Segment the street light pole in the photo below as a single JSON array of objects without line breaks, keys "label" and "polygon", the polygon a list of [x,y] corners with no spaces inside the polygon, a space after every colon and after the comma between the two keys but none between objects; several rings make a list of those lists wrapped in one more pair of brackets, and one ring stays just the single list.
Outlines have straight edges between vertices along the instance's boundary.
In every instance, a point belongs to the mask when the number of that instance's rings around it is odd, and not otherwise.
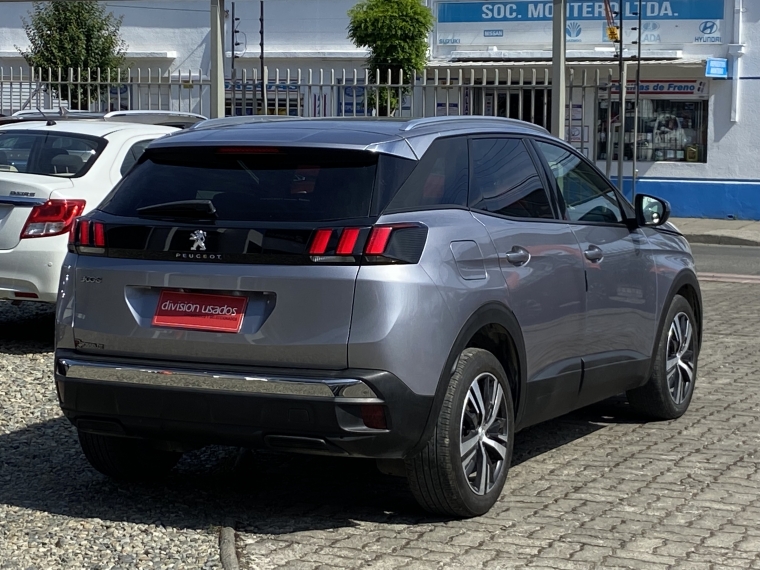
[{"label": "street light pole", "polygon": [[634,144],[633,167],[632,190],[632,201],[635,200],[638,172],[638,154],[639,116],[640,94],[641,68],[642,44],[642,1],[638,0],[637,51],[636,86],[635,94],[634,117]]},{"label": "street light pole", "polygon": [[552,112],[551,131],[553,135],[561,139],[565,138],[566,80],[566,0],[553,0],[553,33],[552,56]]},{"label": "street light pole", "polygon": [[264,0],[260,0],[260,71],[262,110],[262,114],[266,115],[268,110],[267,107],[267,96],[266,89],[268,83],[265,76],[264,53]]},{"label": "street light pole", "polygon": [[624,159],[625,131],[625,121],[626,109],[625,109],[627,90],[627,68],[624,56],[624,20],[625,2],[621,0],[619,10],[620,33],[619,42],[619,75],[620,79],[619,116],[618,159],[618,188],[623,193]]},{"label": "street light pole", "polygon": [[215,118],[224,117],[225,113],[224,108],[224,66],[223,33],[224,11],[224,0],[210,0],[210,54],[209,75],[211,84],[210,87],[210,118]]}]

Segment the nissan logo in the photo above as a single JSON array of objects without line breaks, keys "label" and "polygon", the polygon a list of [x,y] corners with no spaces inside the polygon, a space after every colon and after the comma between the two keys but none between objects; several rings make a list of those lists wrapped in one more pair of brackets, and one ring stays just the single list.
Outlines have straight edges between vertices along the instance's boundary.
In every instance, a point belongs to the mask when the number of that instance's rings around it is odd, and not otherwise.
[{"label": "nissan logo", "polygon": [[715,34],[718,30],[718,26],[716,22],[712,21],[706,21],[701,24],[699,29],[702,34],[709,35]]}]

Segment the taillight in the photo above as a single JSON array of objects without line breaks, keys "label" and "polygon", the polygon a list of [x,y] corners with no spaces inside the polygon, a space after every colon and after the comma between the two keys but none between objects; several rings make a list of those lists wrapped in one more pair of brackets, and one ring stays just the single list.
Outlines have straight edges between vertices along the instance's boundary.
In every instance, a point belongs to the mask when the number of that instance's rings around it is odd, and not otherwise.
[{"label": "taillight", "polygon": [[105,253],[105,247],[106,243],[105,234],[105,227],[102,222],[92,221],[88,219],[78,219],[74,224],[69,236],[69,251],[84,254],[97,255]]},{"label": "taillight", "polygon": [[[363,263],[376,264],[399,263],[417,263],[421,256],[427,238],[427,229],[424,225],[416,223],[405,223],[373,226],[369,228],[361,228],[351,227],[339,229],[319,229],[314,232],[308,251],[312,261],[323,263],[327,262],[350,263],[359,260]],[[336,246],[333,237],[337,233],[340,237]]]},{"label": "taillight", "polygon": [[365,255],[382,255],[386,249],[393,227],[391,226],[377,226],[372,228],[365,250]]},{"label": "taillight", "polygon": [[340,256],[349,255],[353,255],[356,247],[357,240],[359,236],[360,230],[359,228],[345,228],[342,233],[335,253]]},{"label": "taillight", "polygon": [[333,232],[333,229],[320,229],[316,231],[309,250],[310,255],[324,255]]},{"label": "taillight", "polygon": [[51,199],[44,203],[33,207],[20,235],[21,239],[61,235],[69,231],[75,218],[81,214],[85,206],[85,200]]}]

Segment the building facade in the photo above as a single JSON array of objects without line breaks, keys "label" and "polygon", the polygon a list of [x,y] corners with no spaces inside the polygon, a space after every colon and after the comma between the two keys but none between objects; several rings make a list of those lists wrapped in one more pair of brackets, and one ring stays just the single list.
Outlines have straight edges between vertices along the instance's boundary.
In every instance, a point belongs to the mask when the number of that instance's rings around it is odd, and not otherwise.
[{"label": "building facade", "polygon": [[[627,92],[624,112],[620,106],[620,72],[613,45],[606,38],[607,23],[603,0],[568,0],[566,39],[570,84],[565,137],[617,181],[620,131],[623,127],[623,182],[629,192],[636,158],[637,190],[669,199],[677,216],[760,219],[760,163],[754,156],[760,132],[760,0],[628,0],[612,1],[612,9],[624,11],[623,39],[627,66]],[[430,38],[430,64],[401,103],[400,115],[483,114],[515,117],[548,125],[551,103],[552,0],[469,1],[459,0],[426,0],[437,20]],[[265,0],[265,59],[269,83],[320,86],[318,92],[293,87],[297,111],[289,105],[273,112],[292,114],[362,114],[367,111],[352,85],[355,72],[361,78],[365,54],[346,39],[347,13],[354,0]],[[184,73],[200,78],[207,74],[210,57],[208,0],[145,2],[107,2],[109,9],[123,18],[122,34],[128,45],[128,59],[133,71],[166,75]],[[231,92],[245,87],[259,68],[259,1],[238,0],[235,6],[238,45],[233,45],[231,3],[227,0],[226,51],[229,112],[255,113],[257,97],[232,104]],[[24,66],[15,46],[27,45],[21,21],[32,4],[4,4],[0,27],[0,69]],[[640,102],[635,106],[637,44],[641,38]],[[707,77],[707,60],[718,69],[725,62],[725,77]],[[640,31],[637,20],[639,5],[643,13]],[[346,82],[350,87],[322,89]],[[231,63],[235,52],[235,82]]]}]

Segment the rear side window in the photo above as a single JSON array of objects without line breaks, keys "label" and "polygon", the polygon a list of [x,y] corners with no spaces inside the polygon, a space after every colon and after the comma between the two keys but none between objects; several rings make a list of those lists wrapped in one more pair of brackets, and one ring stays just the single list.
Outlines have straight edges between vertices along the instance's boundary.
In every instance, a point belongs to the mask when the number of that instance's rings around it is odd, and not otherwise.
[{"label": "rear side window", "polygon": [[370,215],[378,158],[377,153],[332,149],[232,148],[196,148],[148,150],[136,167],[127,174],[99,209],[108,213],[121,216],[135,217],[139,208],[176,201],[195,200],[210,200],[215,206],[219,220],[236,221],[293,221],[314,222],[366,217]]},{"label": "rear side window", "polygon": [[134,165],[143,153],[147,147],[152,142],[153,138],[148,140],[140,141],[132,145],[127,153],[120,169],[121,176],[124,176]]},{"label": "rear side window", "polygon": [[457,206],[466,207],[468,186],[468,151],[466,138],[457,138],[439,139],[430,146],[414,170],[392,199],[386,210],[388,212],[446,206]]},{"label": "rear side window", "polygon": [[545,189],[536,167],[522,139],[506,138],[472,139],[473,180],[470,196],[471,208],[511,217],[528,218],[554,218],[548,195]]},{"label": "rear side window", "polygon": [[75,178],[84,175],[106,146],[106,140],[98,137],[65,133],[55,133],[40,131],[9,131],[0,132],[0,170],[15,172]]}]

